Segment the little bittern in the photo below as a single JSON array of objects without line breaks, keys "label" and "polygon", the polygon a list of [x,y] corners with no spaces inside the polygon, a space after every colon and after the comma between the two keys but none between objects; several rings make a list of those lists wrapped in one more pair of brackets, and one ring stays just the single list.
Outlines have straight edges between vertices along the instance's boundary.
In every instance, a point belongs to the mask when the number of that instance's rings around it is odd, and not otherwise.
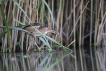
[{"label": "little bittern", "polygon": [[[37,36],[38,37],[41,36],[42,34],[45,34],[45,35],[49,33],[53,33],[56,34],[56,32],[54,30],[49,29],[49,28],[45,27],[42,24],[39,23],[33,23],[32,26],[31,25],[28,25],[23,28],[24,30],[26,30],[31,33],[31,35],[33,35],[35,40]],[[35,45],[39,48],[36,43],[36,41],[34,41]],[[30,46],[28,47],[28,51],[29,51]],[[37,29],[38,31],[35,30]],[[37,28],[35,29],[35,28]],[[38,32],[38,31],[40,31]],[[33,27],[32,27],[33,26]],[[42,34],[41,33],[42,33]],[[39,50],[39,49],[38,50]]]},{"label": "little bittern", "polygon": [[[45,34],[49,33],[53,33],[56,34],[56,32],[55,31],[43,26],[42,24],[38,23],[34,23],[34,25],[33,23],[31,27],[31,25],[24,26],[26,27],[22,28],[30,32],[32,35],[37,36],[41,36],[41,34],[42,33],[43,34],[47,35]],[[40,34],[39,32],[35,30],[34,28],[35,28],[41,32],[41,33]],[[33,27],[32,28],[32,26],[33,26]]]}]

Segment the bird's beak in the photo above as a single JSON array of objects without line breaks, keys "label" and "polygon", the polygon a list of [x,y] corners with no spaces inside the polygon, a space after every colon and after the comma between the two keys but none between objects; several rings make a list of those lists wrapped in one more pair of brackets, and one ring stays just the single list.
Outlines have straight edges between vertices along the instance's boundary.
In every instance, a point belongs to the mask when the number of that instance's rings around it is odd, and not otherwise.
[{"label": "bird's beak", "polygon": [[53,34],[57,34],[56,31],[52,30],[48,31]]}]

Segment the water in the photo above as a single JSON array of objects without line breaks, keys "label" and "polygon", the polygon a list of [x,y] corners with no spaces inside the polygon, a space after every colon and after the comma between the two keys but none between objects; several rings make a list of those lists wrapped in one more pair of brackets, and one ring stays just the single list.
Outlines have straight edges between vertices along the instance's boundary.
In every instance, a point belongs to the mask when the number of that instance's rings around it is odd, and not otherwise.
[{"label": "water", "polygon": [[106,52],[105,52],[106,50],[98,50],[90,52],[91,51],[86,51],[82,49],[78,51],[77,52],[75,56],[74,53],[72,53],[66,52],[68,53],[61,51],[54,52],[52,53],[45,52],[41,52],[37,53],[39,52],[22,53],[1,53],[0,56],[0,71],[106,71]]}]

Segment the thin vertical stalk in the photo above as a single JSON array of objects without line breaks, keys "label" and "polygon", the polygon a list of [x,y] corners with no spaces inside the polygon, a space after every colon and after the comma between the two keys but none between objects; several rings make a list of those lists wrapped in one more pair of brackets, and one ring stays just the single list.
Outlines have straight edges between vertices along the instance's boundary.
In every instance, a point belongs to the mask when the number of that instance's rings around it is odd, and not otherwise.
[{"label": "thin vertical stalk", "polygon": [[82,13],[83,1],[84,0],[81,0],[80,7],[80,12],[81,10],[80,14],[81,16],[80,17],[80,26],[79,30],[80,28],[79,35],[79,47],[81,47],[82,42],[81,37],[82,39],[81,35],[82,37],[82,23],[83,25],[82,20],[82,15],[84,14],[81,14]]},{"label": "thin vertical stalk", "polygon": [[[90,25],[90,52],[92,64],[93,67],[94,66],[93,61],[94,63],[92,53],[92,48],[91,50],[92,46],[91,48],[92,44],[92,28],[93,22],[92,24],[93,17],[93,13],[92,15],[93,11],[93,0],[91,0],[91,12]],[[94,68],[92,67],[92,71],[94,71]]]},{"label": "thin vertical stalk", "polygon": [[93,17],[92,12],[93,14],[93,0],[91,0],[91,12],[90,25],[90,46],[92,46],[92,26],[93,22],[92,24]]},{"label": "thin vertical stalk", "polygon": [[[76,14],[75,4],[76,0],[73,0],[73,19],[74,29],[73,27],[74,31],[74,41],[76,38],[76,32],[75,28],[76,24],[75,26],[76,22],[76,16],[75,18]],[[77,62],[76,49],[76,42],[74,42],[74,53],[76,57],[75,60],[75,71],[77,71]]]},{"label": "thin vertical stalk", "polygon": [[[81,37],[82,39],[81,35],[82,37],[82,23],[83,25],[82,20],[82,15],[84,14],[81,14],[82,13],[83,1],[84,0],[81,0],[81,1],[80,5],[81,3],[80,8],[80,12],[81,10],[80,14],[81,16],[80,17],[80,30],[79,34],[80,32],[79,37],[79,46],[80,48],[82,43]],[[80,71],[84,71],[83,63],[82,58],[81,48],[80,49],[80,55],[81,67],[82,70]]]},{"label": "thin vertical stalk", "polygon": [[41,8],[40,16],[42,24],[43,22],[44,24],[45,19],[44,21],[45,9],[44,3],[42,3]]},{"label": "thin vertical stalk", "polygon": [[[76,22],[76,15],[75,2],[77,0],[74,0],[73,3],[73,19],[74,29],[73,27],[74,31],[74,41],[76,38],[76,30],[75,28],[76,24],[75,26]],[[74,48],[76,51],[76,42],[74,42]]]}]

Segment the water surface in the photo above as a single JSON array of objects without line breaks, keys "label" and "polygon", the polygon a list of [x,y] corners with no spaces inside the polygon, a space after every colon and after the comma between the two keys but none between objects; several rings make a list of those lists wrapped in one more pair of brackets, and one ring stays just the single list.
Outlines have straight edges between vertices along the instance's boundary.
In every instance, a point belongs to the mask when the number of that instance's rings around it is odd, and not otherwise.
[{"label": "water surface", "polygon": [[58,51],[50,53],[46,52],[38,52],[22,53],[1,53],[0,56],[0,71],[106,71],[106,52],[105,52],[106,50],[99,50],[93,51],[89,52],[91,51],[85,51],[87,50],[80,49],[80,50],[76,52],[76,56],[73,51],[73,54],[72,52],[68,52]]}]

